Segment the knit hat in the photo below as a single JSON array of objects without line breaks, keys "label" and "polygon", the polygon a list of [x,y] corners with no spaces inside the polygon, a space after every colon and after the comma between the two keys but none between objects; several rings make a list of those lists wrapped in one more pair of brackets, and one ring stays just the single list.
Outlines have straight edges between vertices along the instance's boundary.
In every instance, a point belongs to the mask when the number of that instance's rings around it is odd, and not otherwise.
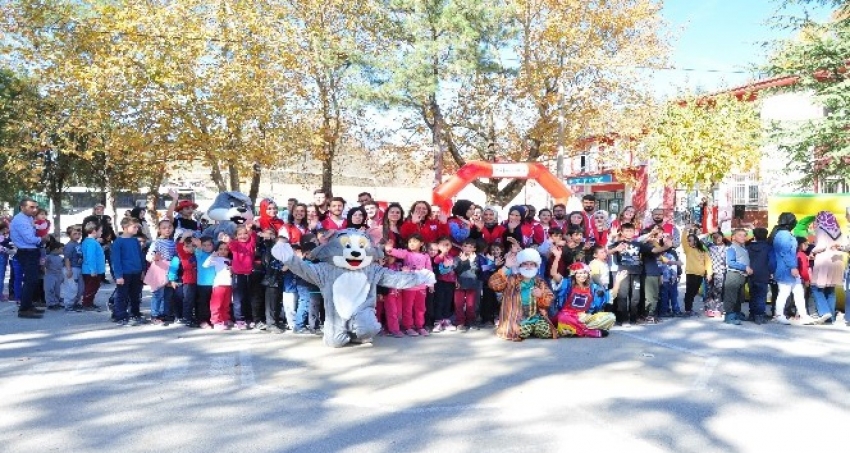
[{"label": "knit hat", "polygon": [[541,257],[538,251],[532,248],[526,248],[519,252],[516,257],[517,264],[520,265],[526,262],[533,262],[539,267],[542,261]]}]

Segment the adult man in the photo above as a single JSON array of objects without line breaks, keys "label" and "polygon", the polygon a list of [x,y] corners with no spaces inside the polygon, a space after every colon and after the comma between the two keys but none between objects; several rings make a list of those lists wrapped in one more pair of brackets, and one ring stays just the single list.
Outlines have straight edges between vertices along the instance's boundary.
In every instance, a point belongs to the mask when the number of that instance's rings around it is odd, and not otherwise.
[{"label": "adult man", "polygon": [[585,228],[585,239],[597,236],[596,235],[596,229],[593,215],[596,211],[596,197],[592,194],[587,194],[582,197],[582,204]]},{"label": "adult man", "polygon": [[322,227],[327,230],[334,230],[345,229],[347,225],[346,219],[343,216],[343,211],[345,204],[345,200],[339,196],[331,198],[327,216],[322,222]]},{"label": "adult man", "polygon": [[288,198],[287,203],[287,207],[277,216],[285,222],[289,222],[289,216],[293,211],[295,206],[298,202],[296,198]]},{"label": "adult man", "polygon": [[318,189],[313,192],[314,198],[314,204],[319,221],[324,221],[328,214],[329,204],[329,194],[322,189]]},{"label": "adult man", "polygon": [[40,255],[40,248],[49,236],[45,236],[41,238],[37,236],[33,220],[37,213],[39,207],[37,202],[30,198],[23,198],[20,203],[20,211],[12,220],[10,226],[10,235],[12,243],[17,247],[16,257],[23,271],[23,282],[18,317],[32,319],[42,318],[42,312],[34,307],[33,298],[38,284]]},{"label": "adult man", "polygon": [[[84,226],[91,222],[93,222],[101,226],[102,232],[101,237],[97,240],[103,247],[105,257],[108,263],[110,263],[110,273],[111,271],[111,254],[110,250],[112,241],[116,238],[115,232],[112,224],[112,220],[110,216],[104,214],[104,206],[101,202],[94,206],[92,215],[88,216],[83,220],[82,225]],[[103,283],[109,283],[104,274],[101,276]]]},{"label": "adult man", "polygon": [[565,231],[567,226],[566,207],[564,204],[555,204],[552,209],[553,217],[551,224],[552,227],[557,227],[564,231]]},{"label": "adult man", "polygon": [[373,199],[372,195],[368,192],[361,192],[358,196],[358,202],[360,206],[364,206],[365,204],[373,201]]},{"label": "adult man", "polygon": [[672,236],[673,238],[673,247],[675,248],[679,247],[681,240],[678,228],[671,222],[665,220],[665,209],[658,207],[651,211],[653,224],[645,228],[641,232],[641,236],[648,235],[656,226],[661,228],[663,232]]}]

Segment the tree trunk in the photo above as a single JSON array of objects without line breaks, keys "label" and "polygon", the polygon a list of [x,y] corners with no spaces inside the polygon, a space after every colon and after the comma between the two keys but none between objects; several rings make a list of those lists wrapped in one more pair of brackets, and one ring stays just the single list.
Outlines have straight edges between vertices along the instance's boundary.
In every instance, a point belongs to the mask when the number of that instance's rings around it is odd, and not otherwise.
[{"label": "tree trunk", "polygon": [[146,207],[147,211],[151,217],[154,226],[159,223],[159,213],[156,208],[158,203],[159,196],[159,192],[164,176],[164,172],[160,172],[158,176],[151,181],[151,186],[146,197],[147,202]]},{"label": "tree trunk", "polygon": [[255,162],[252,168],[252,176],[249,193],[248,195],[255,207],[257,199],[260,185],[262,172],[262,168],[260,164]]},{"label": "tree trunk", "polygon": [[227,186],[225,182],[220,168],[219,167],[217,162],[213,161],[209,161],[212,169],[211,172],[211,176],[212,180],[220,192],[224,192],[227,191]]},{"label": "tree trunk", "polygon": [[333,157],[334,153],[332,144],[326,144],[326,157],[322,163],[322,183],[321,187],[324,192],[330,196],[332,194],[333,180]]},{"label": "tree trunk", "polygon": [[61,230],[60,226],[61,218],[61,207],[62,195],[61,191],[57,191],[50,194],[50,199],[52,203],[53,207],[53,234],[57,239],[61,237]]},{"label": "tree trunk", "polygon": [[234,159],[230,159],[232,160],[228,160],[228,171],[230,190],[233,191],[240,191],[241,187],[239,177],[238,166],[238,162]]}]

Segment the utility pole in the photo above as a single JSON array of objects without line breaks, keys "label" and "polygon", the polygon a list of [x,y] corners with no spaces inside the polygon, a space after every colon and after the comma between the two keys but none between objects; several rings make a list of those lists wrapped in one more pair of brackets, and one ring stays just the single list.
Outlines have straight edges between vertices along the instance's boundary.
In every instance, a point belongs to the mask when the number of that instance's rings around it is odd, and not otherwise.
[{"label": "utility pole", "polygon": [[563,73],[559,78],[558,101],[558,139],[556,165],[556,175],[559,180],[563,180],[564,176],[565,143],[565,117],[564,113],[565,107],[565,89],[566,91]]}]

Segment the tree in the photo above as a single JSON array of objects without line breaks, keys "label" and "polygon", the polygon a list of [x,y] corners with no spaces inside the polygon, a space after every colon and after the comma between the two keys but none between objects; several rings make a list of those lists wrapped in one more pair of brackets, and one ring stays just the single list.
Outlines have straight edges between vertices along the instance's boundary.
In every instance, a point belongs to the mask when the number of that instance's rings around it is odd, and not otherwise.
[{"label": "tree", "polygon": [[[661,65],[665,52],[657,4],[644,0],[612,0],[602,4],[572,0],[516,0],[501,2],[474,0],[399,0],[387,2],[394,26],[389,33],[400,51],[386,55],[372,77],[380,102],[406,109],[410,125],[425,133],[435,149],[435,169],[440,170],[444,154],[451,157],[449,169],[462,166],[467,159],[488,159],[494,150],[501,157],[516,161],[535,161],[555,158],[559,141],[569,144],[586,135],[602,134],[617,130],[625,108],[647,105],[649,98],[641,68]],[[489,203],[505,204],[515,197],[526,183],[520,179],[505,184],[492,180],[473,183],[486,194]],[[559,111],[566,116],[563,139],[558,134]],[[435,185],[442,178],[436,170]],[[415,114],[419,123],[411,122]]]},{"label": "tree", "polygon": [[776,76],[797,76],[797,83],[784,89],[804,93],[811,93],[814,102],[824,107],[824,117],[797,123],[787,122],[773,124],[772,137],[788,158],[788,171],[800,175],[799,186],[809,187],[825,179],[836,179],[850,183],[850,108],[850,80],[847,73],[850,62],[850,2],[838,0],[801,0],[793,3],[830,5],[836,8],[832,18],[824,23],[815,23],[807,16],[786,22],[786,26],[799,32],[795,38],[778,43],[777,50],[766,69],[769,74]]},{"label": "tree", "polygon": [[708,97],[691,96],[668,104],[655,121],[644,141],[645,152],[659,182],[665,185],[692,189],[696,186],[712,187],[729,174],[748,172],[757,166],[761,156],[760,149],[762,144],[763,130],[756,103],[742,102],[729,93]]}]

